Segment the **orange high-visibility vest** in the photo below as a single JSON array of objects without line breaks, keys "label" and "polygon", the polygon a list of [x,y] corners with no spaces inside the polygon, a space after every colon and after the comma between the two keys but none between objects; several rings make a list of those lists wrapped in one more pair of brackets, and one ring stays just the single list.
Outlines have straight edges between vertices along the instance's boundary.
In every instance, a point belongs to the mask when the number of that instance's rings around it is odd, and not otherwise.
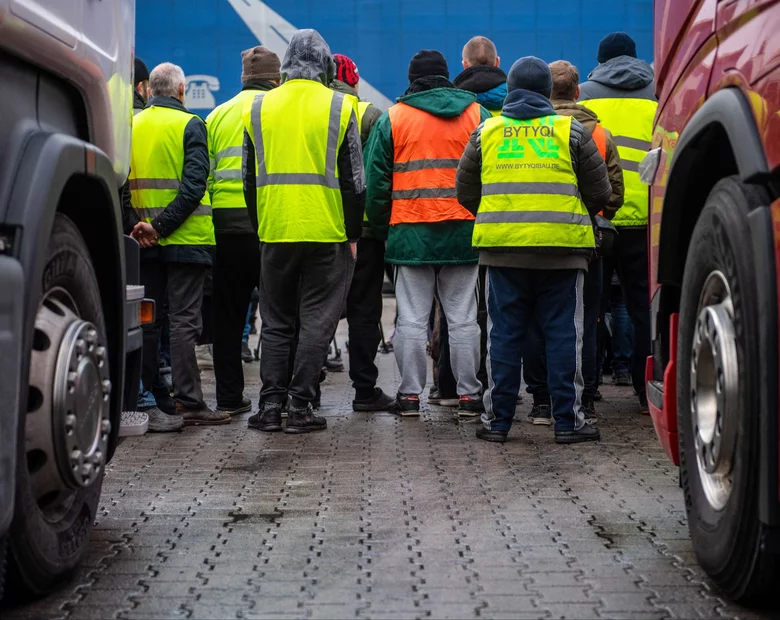
[{"label": "orange high-visibility vest", "polygon": [[403,103],[398,103],[389,109],[394,150],[394,160],[392,182],[392,210],[390,225],[417,223],[431,223],[453,220],[475,220],[474,216],[457,202],[455,187],[455,180],[457,167],[472,132],[480,123],[480,106],[476,103],[471,104],[459,117],[442,118]]},{"label": "orange high-visibility vest", "polygon": [[606,163],[607,143],[607,137],[606,132],[603,126],[597,123],[592,134],[593,139],[602,158]]}]

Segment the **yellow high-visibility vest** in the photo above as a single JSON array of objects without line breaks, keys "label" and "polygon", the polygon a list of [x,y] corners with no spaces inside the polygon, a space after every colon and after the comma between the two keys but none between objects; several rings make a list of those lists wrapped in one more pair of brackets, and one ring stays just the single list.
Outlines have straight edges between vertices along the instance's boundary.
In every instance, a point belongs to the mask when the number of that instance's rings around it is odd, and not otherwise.
[{"label": "yellow high-visibility vest", "polygon": [[293,242],[342,242],[347,240],[337,161],[338,152],[345,137],[349,121],[356,112],[357,98],[336,92],[313,80],[297,79],[285,82],[282,86],[248,101],[244,109],[244,123],[255,148],[255,171],[257,191],[258,235],[260,241],[268,243]]},{"label": "yellow high-visibility vest", "polygon": [[[195,115],[191,113],[162,106],[153,106],[146,108],[135,116],[133,123],[131,158],[131,167],[129,179],[132,204],[143,221],[150,222],[161,213],[178,195],[184,166],[184,133],[187,125]],[[206,191],[199,205],[177,230],[169,236],[158,241],[161,246],[174,245],[215,245],[209,197]]]},{"label": "yellow high-visibility vest", "polygon": [[635,98],[601,98],[586,100],[579,102],[597,114],[602,125],[612,133],[621,160],[625,189],[623,206],[618,210],[612,222],[615,226],[642,226],[648,223],[649,187],[640,181],[639,164],[651,147],[653,122],[658,104],[654,100]]},{"label": "yellow high-visibility vest", "polygon": [[482,161],[482,196],[474,227],[473,244],[474,248],[509,247],[542,247],[593,248],[595,243],[591,219],[579,195],[577,180],[572,164],[569,144],[572,118],[551,115],[531,120],[518,120],[502,116],[490,118],[484,123],[481,135]]},{"label": "yellow high-visibility vest", "polygon": [[208,116],[206,120],[208,135],[210,163],[209,193],[218,231],[223,225],[240,227],[249,223],[243,191],[242,172],[242,158],[244,131],[243,117],[244,107],[257,96],[263,96],[264,91],[249,89],[240,92],[230,100],[215,108]]}]

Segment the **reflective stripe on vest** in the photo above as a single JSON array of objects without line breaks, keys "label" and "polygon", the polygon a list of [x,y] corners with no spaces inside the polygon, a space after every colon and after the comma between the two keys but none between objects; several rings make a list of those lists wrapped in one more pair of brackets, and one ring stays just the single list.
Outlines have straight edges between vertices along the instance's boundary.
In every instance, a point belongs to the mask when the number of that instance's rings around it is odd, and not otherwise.
[{"label": "reflective stripe on vest", "polygon": [[473,220],[474,216],[457,202],[455,189],[455,177],[458,164],[471,134],[480,122],[480,106],[476,103],[471,104],[460,116],[453,118],[443,118],[403,103],[398,103],[390,108],[389,113],[394,151],[394,160],[392,182],[392,209],[390,225],[417,223],[431,223],[454,220]]},{"label": "reflective stripe on vest", "polygon": [[587,100],[579,102],[597,114],[602,125],[611,132],[620,157],[624,178],[625,192],[623,205],[617,212],[612,222],[617,226],[635,226],[646,225],[648,220],[648,186],[642,183],[639,176],[639,164],[651,146],[653,121],[657,108],[657,102],[647,99],[625,98],[604,98]]},{"label": "reflective stripe on vest", "polygon": [[[134,117],[133,126],[129,183],[132,204],[141,219],[149,223],[162,213],[169,204],[178,196],[184,164],[184,133],[189,122],[197,116],[191,113],[161,106],[146,107]],[[161,246],[174,245],[214,245],[214,236],[209,195],[207,190],[199,205],[173,233],[159,242]]]},{"label": "reflective stripe on vest", "polygon": [[473,234],[473,245],[477,248],[502,247],[545,247],[592,248],[595,244],[591,219],[579,195],[576,175],[572,166],[570,149],[571,117],[549,116],[526,121],[501,116],[489,119],[484,123],[481,133],[482,165],[482,196]]},{"label": "reflective stripe on vest", "polygon": [[338,151],[345,137],[349,120],[355,112],[356,98],[333,91],[312,80],[290,80],[278,88],[254,99],[244,110],[244,125],[253,141],[255,152],[259,240],[266,242],[341,242],[347,240],[337,164]]}]

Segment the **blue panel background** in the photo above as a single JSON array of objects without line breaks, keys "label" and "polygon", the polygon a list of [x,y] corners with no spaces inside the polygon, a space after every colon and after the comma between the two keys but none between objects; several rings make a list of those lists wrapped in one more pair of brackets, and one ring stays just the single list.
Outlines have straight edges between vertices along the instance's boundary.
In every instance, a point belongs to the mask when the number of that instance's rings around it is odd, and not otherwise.
[{"label": "blue panel background", "polygon": [[[462,46],[470,37],[479,34],[489,37],[496,43],[505,71],[520,56],[533,54],[549,62],[563,57],[578,66],[583,80],[596,64],[597,44],[603,36],[615,30],[625,30],[635,39],[639,58],[652,61],[652,0],[272,0],[266,3],[296,27],[314,27],[325,37],[334,52],[344,53],[356,61],[363,76],[391,100],[406,90],[408,61],[419,48],[440,49],[448,59],[452,78],[459,72]],[[222,87],[214,96],[219,104],[240,90],[240,51],[257,44],[256,39],[226,0],[137,0],[136,53],[151,67],[167,59],[182,65],[187,74],[216,75]]]}]

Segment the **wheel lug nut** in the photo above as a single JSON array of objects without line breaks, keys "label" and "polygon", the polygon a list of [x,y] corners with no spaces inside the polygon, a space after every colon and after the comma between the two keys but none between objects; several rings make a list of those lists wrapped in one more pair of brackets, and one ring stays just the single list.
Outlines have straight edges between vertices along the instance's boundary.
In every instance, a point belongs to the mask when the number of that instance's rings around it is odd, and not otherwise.
[{"label": "wheel lug nut", "polygon": [[103,394],[106,395],[110,394],[111,390],[111,382],[109,379],[105,379],[102,383]]},{"label": "wheel lug nut", "polygon": [[66,416],[65,421],[65,426],[67,431],[72,431],[75,427],[77,420],[76,416],[72,414]]},{"label": "wheel lug nut", "polygon": [[98,358],[98,359],[102,361],[105,357],[105,351],[106,351],[105,347],[101,346],[100,346],[96,348],[96,354]]},{"label": "wheel lug nut", "polygon": [[102,452],[98,450],[93,454],[92,461],[93,465],[98,466],[102,464],[103,460],[103,456]]},{"label": "wheel lug nut", "polygon": [[83,339],[79,338],[76,343],[76,350],[79,356],[83,356],[85,354],[86,350],[86,343]]},{"label": "wheel lug nut", "polygon": [[68,373],[67,382],[68,389],[73,389],[75,388],[75,384],[78,378],[78,374],[76,372],[72,371]]},{"label": "wheel lug nut", "polygon": [[83,454],[80,450],[76,449],[74,449],[71,453],[71,461],[80,462],[82,462],[84,458]]},{"label": "wheel lug nut", "polygon": [[97,341],[97,337],[98,335],[96,330],[92,329],[91,329],[87,332],[86,336],[86,340],[91,344],[95,344]]},{"label": "wheel lug nut", "polygon": [[80,471],[82,476],[86,478],[87,477],[91,474],[93,467],[94,466],[90,463],[84,463],[81,467]]},{"label": "wheel lug nut", "polygon": [[111,429],[111,424],[110,420],[106,419],[103,419],[101,423],[101,432],[104,433],[109,433]]}]

